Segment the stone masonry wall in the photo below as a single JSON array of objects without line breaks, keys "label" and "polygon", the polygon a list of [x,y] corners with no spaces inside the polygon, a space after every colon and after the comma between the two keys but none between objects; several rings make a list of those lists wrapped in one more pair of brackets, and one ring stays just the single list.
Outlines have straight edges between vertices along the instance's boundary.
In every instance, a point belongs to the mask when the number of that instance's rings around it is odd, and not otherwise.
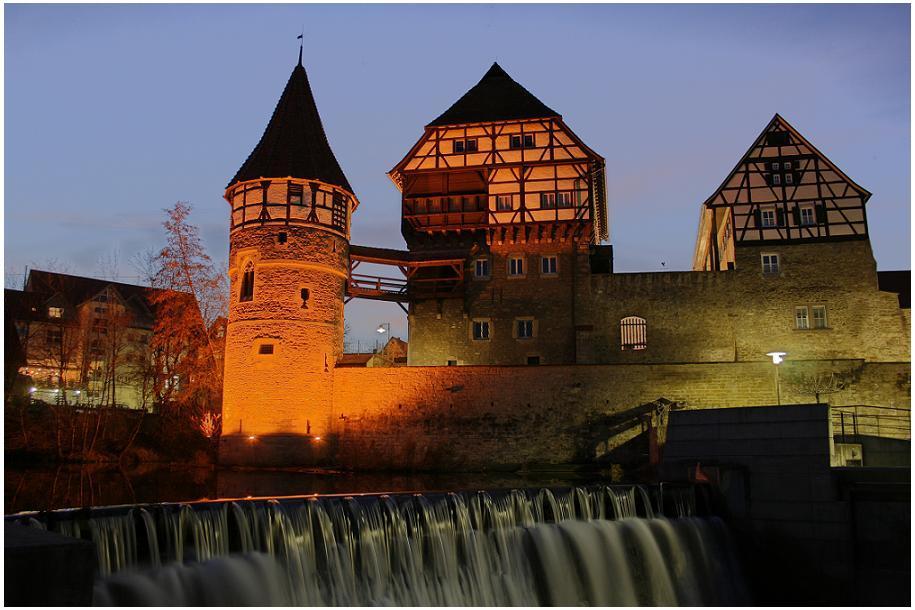
[{"label": "stone masonry wall", "polygon": [[[767,362],[662,365],[591,365],[524,367],[414,367],[383,369],[337,369],[334,390],[334,412],[339,414],[339,444],[336,458],[341,465],[363,469],[396,468],[471,470],[509,468],[527,464],[555,464],[592,461],[601,438],[601,418],[662,398],[683,402],[690,408],[718,408],[773,404],[777,403],[774,366]],[[909,408],[909,363],[865,363],[859,360],[788,362],[780,368],[782,404],[813,402],[812,394],[801,392],[788,381],[795,375],[817,372],[847,372],[856,379],[848,389],[827,398],[835,405],[866,404]]]}]

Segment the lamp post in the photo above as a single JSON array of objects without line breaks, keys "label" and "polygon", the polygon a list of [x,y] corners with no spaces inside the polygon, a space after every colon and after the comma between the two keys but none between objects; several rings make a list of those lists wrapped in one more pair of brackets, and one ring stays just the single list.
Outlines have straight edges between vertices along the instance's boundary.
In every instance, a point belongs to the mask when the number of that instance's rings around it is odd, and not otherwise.
[{"label": "lamp post", "polygon": [[[383,322],[376,328],[376,332],[380,335],[387,334],[390,338],[390,322]],[[376,342],[376,352],[379,349]]]},{"label": "lamp post", "polygon": [[781,405],[780,396],[779,365],[784,361],[784,357],[787,356],[787,352],[778,351],[767,352],[767,356],[771,357],[772,362],[775,366],[775,376],[777,399],[777,405]]}]

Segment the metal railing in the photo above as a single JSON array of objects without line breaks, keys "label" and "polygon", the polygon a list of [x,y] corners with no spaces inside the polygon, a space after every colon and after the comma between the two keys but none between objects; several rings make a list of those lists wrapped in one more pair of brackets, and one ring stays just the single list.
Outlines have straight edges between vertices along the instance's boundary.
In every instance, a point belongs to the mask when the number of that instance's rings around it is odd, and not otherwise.
[{"label": "metal railing", "polygon": [[834,436],[848,437],[863,436],[869,436],[907,440],[911,440],[911,418],[909,409],[864,405],[831,407],[831,417]]}]

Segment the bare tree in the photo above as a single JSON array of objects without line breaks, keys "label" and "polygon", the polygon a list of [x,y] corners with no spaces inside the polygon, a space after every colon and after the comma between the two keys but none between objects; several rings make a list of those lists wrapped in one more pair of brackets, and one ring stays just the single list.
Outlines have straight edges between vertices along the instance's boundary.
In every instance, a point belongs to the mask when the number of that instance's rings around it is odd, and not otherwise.
[{"label": "bare tree", "polygon": [[202,246],[197,227],[189,223],[190,205],[180,202],[165,210],[167,218],[164,224],[168,242],[156,257],[152,286],[160,290],[151,291],[150,300],[155,310],[156,321],[153,336],[153,364],[160,373],[155,392],[161,402],[175,404],[192,416],[205,411],[218,411],[221,406],[223,333],[211,332],[218,321],[226,316],[228,304],[225,274],[216,269]]},{"label": "bare tree", "polygon": [[850,383],[849,375],[833,372],[827,373],[799,374],[791,378],[789,382],[796,392],[801,394],[814,395],[817,404],[820,403],[821,396],[828,395],[840,392],[846,389]]}]

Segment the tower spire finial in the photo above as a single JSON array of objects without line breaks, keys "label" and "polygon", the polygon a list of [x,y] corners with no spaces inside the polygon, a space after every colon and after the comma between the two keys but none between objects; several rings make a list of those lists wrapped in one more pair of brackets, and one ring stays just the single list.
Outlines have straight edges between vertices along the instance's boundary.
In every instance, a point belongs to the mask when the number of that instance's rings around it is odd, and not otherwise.
[{"label": "tower spire finial", "polygon": [[303,43],[304,30],[304,26],[303,24],[301,34],[296,38],[300,41],[300,45],[298,59],[298,66],[302,66]]}]

